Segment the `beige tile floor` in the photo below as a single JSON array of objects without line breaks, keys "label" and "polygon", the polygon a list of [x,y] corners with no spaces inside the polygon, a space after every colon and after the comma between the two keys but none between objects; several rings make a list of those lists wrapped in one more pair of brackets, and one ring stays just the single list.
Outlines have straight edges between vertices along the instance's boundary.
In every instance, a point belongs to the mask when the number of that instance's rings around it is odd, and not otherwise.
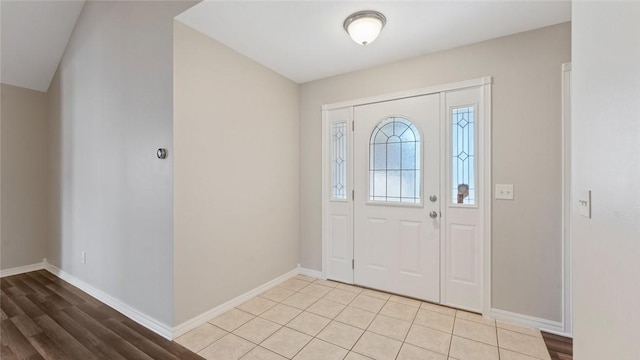
[{"label": "beige tile floor", "polygon": [[490,320],[475,314],[385,293],[339,283],[298,275],[229,311],[175,340],[208,360],[281,360],[285,359],[306,360],[521,360],[551,359],[539,331]]}]

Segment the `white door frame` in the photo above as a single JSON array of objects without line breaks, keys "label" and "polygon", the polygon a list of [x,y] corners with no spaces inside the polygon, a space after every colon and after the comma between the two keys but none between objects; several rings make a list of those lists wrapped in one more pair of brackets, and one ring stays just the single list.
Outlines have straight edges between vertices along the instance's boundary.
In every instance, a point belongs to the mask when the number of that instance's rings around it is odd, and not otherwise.
[{"label": "white door frame", "polygon": [[562,303],[563,324],[564,336],[572,336],[572,274],[571,251],[572,247],[571,234],[571,155],[571,63],[564,63],[562,66],[562,199],[562,212],[563,216],[562,221],[562,227],[563,231],[562,238],[562,288],[563,292]]},{"label": "white door frame", "polygon": [[[476,79],[412,90],[323,105],[322,108],[322,267],[323,277],[327,278],[329,254],[328,256],[327,210],[330,197],[329,189],[330,185],[330,172],[328,166],[327,111],[386,101],[476,87],[481,87],[481,108],[484,121],[478,124],[478,151],[480,155],[478,163],[478,168],[482,185],[481,191],[484,200],[480,207],[482,231],[483,254],[482,258],[483,266],[482,287],[484,291],[482,305],[483,315],[488,317],[491,312],[491,212],[492,195],[491,162],[492,146],[491,135],[492,131],[491,106],[491,97],[492,77],[484,77]],[[441,230],[441,248],[444,243],[445,232]],[[349,158],[351,164],[353,159]]]}]

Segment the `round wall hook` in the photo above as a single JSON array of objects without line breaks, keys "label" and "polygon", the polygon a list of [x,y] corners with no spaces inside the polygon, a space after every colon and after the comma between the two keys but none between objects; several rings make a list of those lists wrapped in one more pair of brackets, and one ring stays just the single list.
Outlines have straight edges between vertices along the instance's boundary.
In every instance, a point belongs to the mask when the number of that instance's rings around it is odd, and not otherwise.
[{"label": "round wall hook", "polygon": [[160,159],[165,159],[167,156],[167,150],[164,148],[159,148],[157,151],[157,157]]}]

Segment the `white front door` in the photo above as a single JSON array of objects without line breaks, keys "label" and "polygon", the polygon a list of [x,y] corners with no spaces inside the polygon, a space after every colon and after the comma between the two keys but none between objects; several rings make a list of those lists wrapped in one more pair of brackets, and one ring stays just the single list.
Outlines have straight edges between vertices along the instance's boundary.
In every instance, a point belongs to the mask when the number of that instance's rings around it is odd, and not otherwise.
[{"label": "white front door", "polygon": [[353,148],[354,207],[354,283],[368,287],[379,289],[435,302],[440,302],[440,94],[432,94],[354,107],[353,117],[355,124]]}]

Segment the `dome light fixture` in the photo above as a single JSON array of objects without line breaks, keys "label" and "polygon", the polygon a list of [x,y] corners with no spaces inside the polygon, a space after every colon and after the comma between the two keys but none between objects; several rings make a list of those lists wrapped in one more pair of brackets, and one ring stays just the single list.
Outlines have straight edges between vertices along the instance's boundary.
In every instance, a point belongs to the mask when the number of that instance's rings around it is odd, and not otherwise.
[{"label": "dome light fixture", "polygon": [[370,44],[375,40],[386,23],[386,18],[382,13],[372,10],[364,10],[352,14],[345,19],[343,26],[345,30],[356,43],[364,46]]}]

